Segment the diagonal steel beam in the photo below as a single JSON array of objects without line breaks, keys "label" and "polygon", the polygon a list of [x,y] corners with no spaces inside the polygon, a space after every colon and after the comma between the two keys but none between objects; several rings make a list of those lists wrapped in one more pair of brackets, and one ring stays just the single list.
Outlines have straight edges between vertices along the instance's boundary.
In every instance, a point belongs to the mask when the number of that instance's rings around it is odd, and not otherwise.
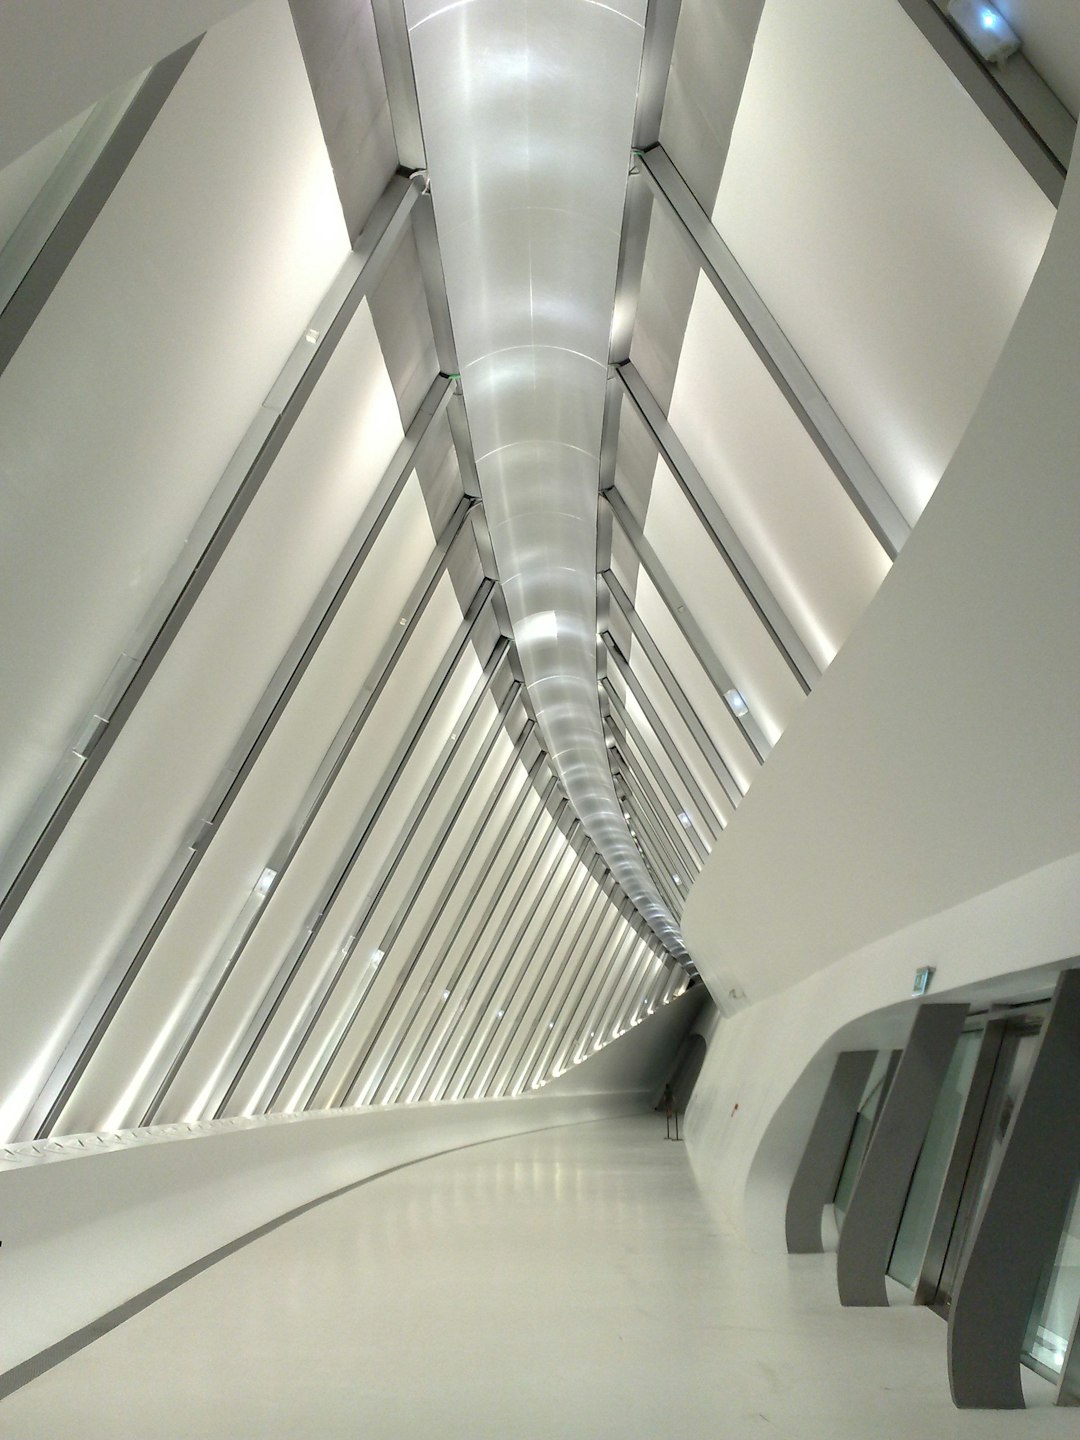
[{"label": "diagonal steel beam", "polygon": [[[635,775],[644,782],[646,769],[652,782],[648,788],[656,798],[655,809],[665,804],[670,815],[677,817],[685,815],[689,824],[679,820],[679,826],[698,861],[698,869],[708,857],[709,849],[703,837],[675,793],[656,757],[638,739],[636,749],[630,747],[634,738],[621,728],[611,708],[604,718],[610,734],[614,738],[621,760],[631,766]],[[717,835],[707,824],[712,815],[701,816],[701,825],[707,829],[710,840],[716,841]],[[641,766],[630,762],[640,754]],[[717,823],[718,831],[724,828]]]},{"label": "diagonal steel beam", "polygon": [[[607,569],[601,576],[613,601],[624,618],[635,640],[641,647],[661,684],[693,736],[699,748],[715,773],[719,774],[724,762],[723,758],[638,611],[611,569]],[[737,714],[726,694],[723,698],[725,708],[739,729],[757,761],[761,763],[770,747],[750,713]]]},{"label": "diagonal steel beam", "polygon": [[200,36],[157,63],[150,69],[45,241],[0,313],[0,376],[6,370],[128,166],[204,37]]},{"label": "diagonal steel beam", "polygon": [[804,692],[808,693],[820,674],[819,668],[747,551],[679,439],[666,415],[630,361],[616,367],[616,373],[666,466],[732,577],[762,624],[781,657]]},{"label": "diagonal steel beam", "polygon": [[910,526],[760,296],[663,148],[657,145],[639,155],[642,171],[653,191],[677,223],[696,260],[871,531],[889,558],[894,559],[910,534]]},{"label": "diagonal steel beam", "polygon": [[1076,130],[1076,121],[1023,54],[1019,52],[993,67],[983,62],[947,17],[947,0],[899,0],[902,8],[1048,199],[1057,206],[1060,202]]},{"label": "diagonal steel beam", "polygon": [[[167,871],[96,992],[37,1099],[25,1124],[39,1137],[52,1132],[117,1013],[200,866],[298,688],[403,491],[432,420],[444,408],[450,385],[445,380],[433,386],[286,654],[256,706],[248,726],[199,813],[203,815],[195,846],[185,846],[177,865]],[[436,551],[443,556],[465,520],[465,507],[454,517],[452,533],[444,536]]]},{"label": "diagonal steel beam", "polygon": [[[646,690],[622,653],[610,632],[605,631],[602,636],[603,643],[622,680],[641,708],[651,729],[686,783],[683,773],[687,769],[675,744],[663,745],[667,731]],[[721,768],[716,772],[716,778],[732,806],[737,807],[743,798],[741,790],[725,763],[721,762]]]},{"label": "diagonal steel beam", "polygon": [[[602,498],[607,509],[619,526],[716,693],[737,721],[729,695],[739,693],[738,688],[710,644],[657,554],[638,525],[619,491],[611,488]],[[755,720],[750,734],[761,735],[760,728]],[[770,748],[762,735],[762,756]]]},{"label": "diagonal steel beam", "polygon": [[[385,773],[358,821],[347,860],[326,885],[312,915],[310,926],[296,942],[300,951],[306,950],[356,859],[369,830],[387,804],[396,780],[447,684],[455,666],[467,650],[488,595],[482,586],[456,633],[451,646],[432,679]],[[449,549],[425,570],[423,593],[408,625],[392,647],[382,657],[362,694],[354,721],[334,743],[332,762],[321,771],[315,793],[306,797],[301,820],[288,837],[288,847],[278,865],[270,895],[277,888],[306,840],[389,680],[437,590],[447,564]],[[158,1120],[171,1088],[223,988],[235,968],[259,921],[256,915],[234,950],[227,954],[193,1000],[194,1015],[142,1121],[145,1126]]]},{"label": "diagonal steel beam", "polygon": [[[230,497],[201,550],[190,562],[176,594],[167,596],[168,608],[114,704],[98,710],[93,727],[81,747],[82,761],[30,845],[0,903],[0,936],[5,932],[205,588],[265,480],[355,314],[393,252],[419,193],[419,183],[395,177],[375,208],[347,269],[352,279],[330,322],[314,342],[301,341],[235,454],[223,479]],[[246,463],[239,476],[232,473]]]},{"label": "diagonal steel beam", "polygon": [[[456,735],[428,776],[393,847],[392,858],[360,916],[351,925],[354,942],[386,890],[458,758],[479,715],[484,698],[489,693],[506,658],[506,646],[500,645],[492,654],[457,725]],[[264,995],[238,1048],[233,1074],[215,1111],[218,1118],[224,1115],[262,1039],[310,951],[315,931],[295,959],[288,957]],[[440,823],[430,850],[437,856],[486,761],[503,730],[516,696],[517,686],[511,683],[465,776],[454,804]],[[416,890],[406,908],[411,909]],[[524,735],[515,744],[515,755]]]},{"label": "diagonal steel beam", "polygon": [[[613,727],[617,723],[622,735],[641,757],[659,783],[663,773],[658,764],[652,748],[645,739],[609,678],[605,677],[601,683],[610,712],[609,721]],[[684,762],[681,755],[676,756],[661,745],[662,752],[674,770],[689,799],[691,806],[698,811],[714,842],[724,830],[725,823]],[[675,814],[684,809],[668,786],[667,791],[675,802]]]},{"label": "diagonal steel beam", "polygon": [[675,817],[677,811],[669,811],[665,805],[665,795],[672,793],[669,786],[659,793],[650,780],[658,772],[640,767],[626,745],[625,738],[612,718],[608,717],[609,730],[614,742],[614,755],[618,759],[620,773],[627,784],[632,782],[637,792],[646,802],[670,849],[677,860],[676,869],[682,868],[691,879],[701,870],[708,853],[695,829],[681,824]]}]

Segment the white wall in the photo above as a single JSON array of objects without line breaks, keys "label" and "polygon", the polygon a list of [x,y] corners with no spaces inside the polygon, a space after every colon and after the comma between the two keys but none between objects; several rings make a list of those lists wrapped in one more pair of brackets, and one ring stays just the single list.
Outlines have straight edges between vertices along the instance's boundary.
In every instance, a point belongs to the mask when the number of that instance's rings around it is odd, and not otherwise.
[{"label": "white wall", "polygon": [[691,1107],[689,1131],[695,1163],[725,1214],[776,1241],[775,1215],[757,1187],[759,1145],[799,1076],[817,1055],[818,1079],[802,1088],[806,1108],[772,1177],[780,1190],[790,1176],[841,1025],[905,1001],[916,965],[937,965],[936,993],[1080,955],[1080,840],[1078,716],[1080,712],[1080,572],[1075,563],[1080,527],[1080,324],[1080,182],[1072,178],[1038,274],[981,403],[935,496],[888,578],[834,664],[783,736],[688,899],[684,932],[706,982],[727,1008],[751,1007],[721,1027]]}]

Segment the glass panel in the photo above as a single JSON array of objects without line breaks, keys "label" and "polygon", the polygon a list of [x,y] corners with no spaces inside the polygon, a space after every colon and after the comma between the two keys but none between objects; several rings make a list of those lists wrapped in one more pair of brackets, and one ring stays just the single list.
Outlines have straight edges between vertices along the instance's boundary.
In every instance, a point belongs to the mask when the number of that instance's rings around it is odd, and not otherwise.
[{"label": "glass panel", "polygon": [[889,1275],[913,1291],[918,1280],[945,1175],[982,1039],[981,1031],[960,1035],[936,1105],[910,1186],[888,1270]]},{"label": "glass panel", "polygon": [[842,1227],[855,1183],[872,1131],[877,1110],[882,1098],[891,1051],[881,1051],[876,1059],[867,1083],[867,1089],[857,1115],[833,1202],[837,1226]]},{"label": "glass panel", "polygon": [[1024,1350],[1024,1358],[1035,1362],[1038,1367],[1059,1375],[1066,1356],[1069,1338],[1080,1303],[1080,1184],[1074,1191],[1073,1199],[1055,1259],[1046,1272],[1032,1315],[1031,1323]]}]

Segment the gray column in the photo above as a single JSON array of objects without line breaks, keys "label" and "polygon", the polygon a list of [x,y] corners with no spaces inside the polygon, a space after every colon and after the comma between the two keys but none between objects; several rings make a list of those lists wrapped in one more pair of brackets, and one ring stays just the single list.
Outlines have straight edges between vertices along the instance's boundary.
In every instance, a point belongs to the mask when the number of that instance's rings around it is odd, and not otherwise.
[{"label": "gray column", "polygon": [[886,1269],[912,1177],[951,1057],[969,1009],[966,1004],[924,1004],[918,1011],[890,1089],[879,1107],[877,1125],[869,1143],[843,1225],[837,1252],[837,1282],[842,1305],[887,1306]]},{"label": "gray column", "polygon": [[876,1057],[876,1051],[864,1050],[838,1054],[819,1110],[789,1192],[785,1218],[787,1250],[793,1254],[818,1253],[823,1252],[822,1219],[824,1208],[834,1196],[863,1093]]},{"label": "gray column", "polygon": [[1043,1268],[1053,1258],[1068,1211],[1080,1157],[1080,969],[1061,974],[1030,1075],[1015,1110],[992,1188],[986,1199],[969,1252],[958,1279],[949,1318],[948,1359],[950,1385],[955,1405],[966,1408],[1023,1408],[1024,1402],[1020,1379],[1020,1355]]}]

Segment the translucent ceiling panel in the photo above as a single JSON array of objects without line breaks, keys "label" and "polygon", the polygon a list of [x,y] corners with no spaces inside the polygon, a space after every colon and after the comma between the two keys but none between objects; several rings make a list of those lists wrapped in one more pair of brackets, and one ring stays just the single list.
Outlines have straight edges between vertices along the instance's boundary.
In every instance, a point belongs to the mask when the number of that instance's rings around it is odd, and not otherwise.
[{"label": "translucent ceiling panel", "polygon": [[668,574],[679,576],[685,602],[769,741],[776,742],[804,695],[754,610],[720,558],[715,547],[662,462],[658,461],[653,483],[645,534]]},{"label": "translucent ceiling panel", "polygon": [[688,323],[669,412],[672,425],[776,599],[823,672],[887,574],[889,561],[709,280],[701,274]]},{"label": "translucent ceiling panel", "polygon": [[895,0],[767,0],[712,220],[906,517],[913,522],[926,504],[975,409],[1039,261],[1054,217],[1053,208]]},{"label": "translucent ceiling panel", "polygon": [[617,261],[646,8],[643,0],[586,3],[582,0],[408,0],[406,8],[449,303],[493,548],[532,704],[554,765],[579,816],[629,895],[674,947],[682,944],[631,845],[612,789],[597,701],[595,657],[595,537],[599,450]]},{"label": "translucent ceiling panel", "polygon": [[348,239],[286,0],[260,0],[213,29],[202,43],[0,382],[0,627],[5,637],[5,680],[0,699],[0,839],[10,834],[64,753],[181,548],[197,516],[348,251]]},{"label": "translucent ceiling panel", "polygon": [[405,602],[435,542],[416,479],[409,483],[275,729],[119,1011],[111,1023],[60,1125],[61,1131],[93,1130],[139,1123],[153,1094],[144,1094],[144,1082],[165,1047],[177,1043],[176,1031],[252,892],[273,860],[278,839],[292,822],[325,755],[355,701],[360,683],[375,665],[381,647],[393,635]]}]

